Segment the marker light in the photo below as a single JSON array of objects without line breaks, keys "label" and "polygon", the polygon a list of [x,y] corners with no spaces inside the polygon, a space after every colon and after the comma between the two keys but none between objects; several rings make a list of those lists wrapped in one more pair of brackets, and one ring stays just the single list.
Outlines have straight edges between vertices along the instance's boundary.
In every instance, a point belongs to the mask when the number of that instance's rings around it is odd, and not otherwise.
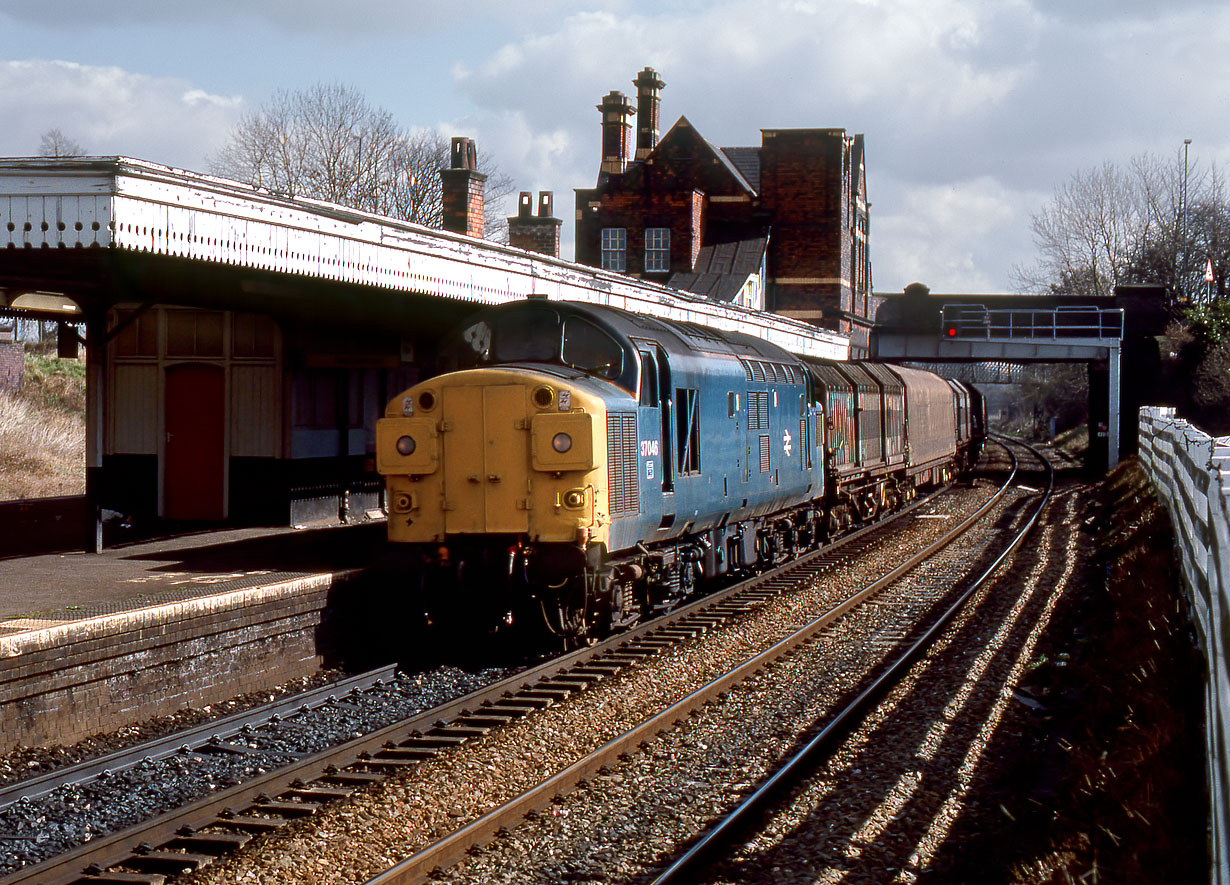
[{"label": "marker light", "polygon": [[416,446],[415,440],[412,437],[408,436],[402,436],[397,440],[395,445],[398,452],[403,456],[407,456],[411,455],[415,452]]},{"label": "marker light", "polygon": [[567,433],[561,432],[554,435],[552,442],[552,446],[555,451],[562,454],[568,452],[572,447],[572,437]]}]

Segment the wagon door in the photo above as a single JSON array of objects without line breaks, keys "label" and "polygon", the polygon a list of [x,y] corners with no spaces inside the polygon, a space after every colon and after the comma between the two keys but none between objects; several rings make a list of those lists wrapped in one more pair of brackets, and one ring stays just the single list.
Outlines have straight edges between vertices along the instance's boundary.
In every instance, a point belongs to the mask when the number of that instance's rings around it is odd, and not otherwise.
[{"label": "wagon door", "polygon": [[497,385],[485,387],[452,387],[442,391],[443,427],[450,438],[442,448],[447,454],[443,464],[446,533],[523,533],[529,530],[527,445],[526,432],[518,423],[525,415],[524,390],[520,385]]}]

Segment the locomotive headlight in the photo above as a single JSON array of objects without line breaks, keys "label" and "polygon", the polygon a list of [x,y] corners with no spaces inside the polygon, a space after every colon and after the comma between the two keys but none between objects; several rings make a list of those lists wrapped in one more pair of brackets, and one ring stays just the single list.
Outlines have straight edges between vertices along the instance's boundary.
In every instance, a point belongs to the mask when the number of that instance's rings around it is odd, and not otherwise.
[{"label": "locomotive headlight", "polygon": [[539,412],[530,419],[531,467],[537,471],[555,473],[566,471],[589,470],[595,467],[593,417],[590,413],[578,411],[566,413]]},{"label": "locomotive headlight", "polygon": [[398,452],[403,456],[408,456],[413,454],[417,447],[414,438],[408,435],[403,435],[397,439],[395,446]]}]

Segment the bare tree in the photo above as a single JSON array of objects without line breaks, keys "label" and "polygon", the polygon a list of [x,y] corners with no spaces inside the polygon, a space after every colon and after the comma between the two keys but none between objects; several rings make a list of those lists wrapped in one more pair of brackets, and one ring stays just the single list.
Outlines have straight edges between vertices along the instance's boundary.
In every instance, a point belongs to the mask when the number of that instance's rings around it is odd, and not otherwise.
[{"label": "bare tree", "polygon": [[[317,199],[432,227],[442,227],[443,217],[439,170],[449,164],[449,139],[434,131],[403,131],[388,111],[372,107],[357,89],[339,84],[322,83],[298,92],[279,91],[267,105],[243,117],[233,130],[229,141],[211,161],[213,172],[288,196]],[[488,175],[486,190],[486,237],[506,239],[506,225],[498,206],[513,190],[512,181],[489,160],[481,159],[479,169]]]},{"label": "bare tree", "polygon": [[38,155],[42,157],[71,157],[84,156],[86,152],[77,142],[64,135],[60,129],[53,128],[42,134]]},{"label": "bare tree", "polygon": [[[1173,161],[1146,154],[1133,158],[1125,169],[1111,163],[1075,173],[1067,183],[1057,189],[1050,203],[1032,217],[1031,227],[1040,258],[1034,267],[1014,269],[1015,282],[1020,290],[1052,293],[1110,295],[1118,284],[1143,282],[1163,284],[1178,303],[1203,293],[1224,294],[1230,267],[1230,206],[1225,179],[1216,165],[1195,164],[1185,177],[1186,161],[1181,151]],[[1207,259],[1214,263],[1215,284],[1211,287],[1203,282]]]},{"label": "bare tree", "polygon": [[1026,288],[1071,292],[1075,294],[1111,295],[1114,286],[1123,279],[1136,254],[1141,230],[1148,218],[1147,200],[1137,175],[1121,170],[1109,162],[1098,168],[1080,171],[1056,191],[1050,203],[1031,218],[1031,226],[1040,255],[1038,268],[1017,272],[1018,281]]}]

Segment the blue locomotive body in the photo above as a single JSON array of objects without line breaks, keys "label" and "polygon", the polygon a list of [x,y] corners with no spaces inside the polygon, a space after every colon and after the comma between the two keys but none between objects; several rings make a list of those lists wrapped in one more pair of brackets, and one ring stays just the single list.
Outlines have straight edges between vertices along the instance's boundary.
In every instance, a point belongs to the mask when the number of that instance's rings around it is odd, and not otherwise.
[{"label": "blue locomotive body", "polygon": [[[870,520],[967,464],[975,441],[969,390],[930,373],[870,363],[840,363],[804,359],[752,336],[643,316],[605,306],[530,300],[483,311],[470,319],[445,351],[454,370],[423,382],[395,397],[378,427],[378,466],[389,482],[389,540],[414,552],[437,578],[465,571],[507,623],[521,599],[534,599],[552,630],[575,637],[627,625],[685,599],[701,579],[778,562],[857,521]],[[421,593],[468,593],[422,585]]]}]

